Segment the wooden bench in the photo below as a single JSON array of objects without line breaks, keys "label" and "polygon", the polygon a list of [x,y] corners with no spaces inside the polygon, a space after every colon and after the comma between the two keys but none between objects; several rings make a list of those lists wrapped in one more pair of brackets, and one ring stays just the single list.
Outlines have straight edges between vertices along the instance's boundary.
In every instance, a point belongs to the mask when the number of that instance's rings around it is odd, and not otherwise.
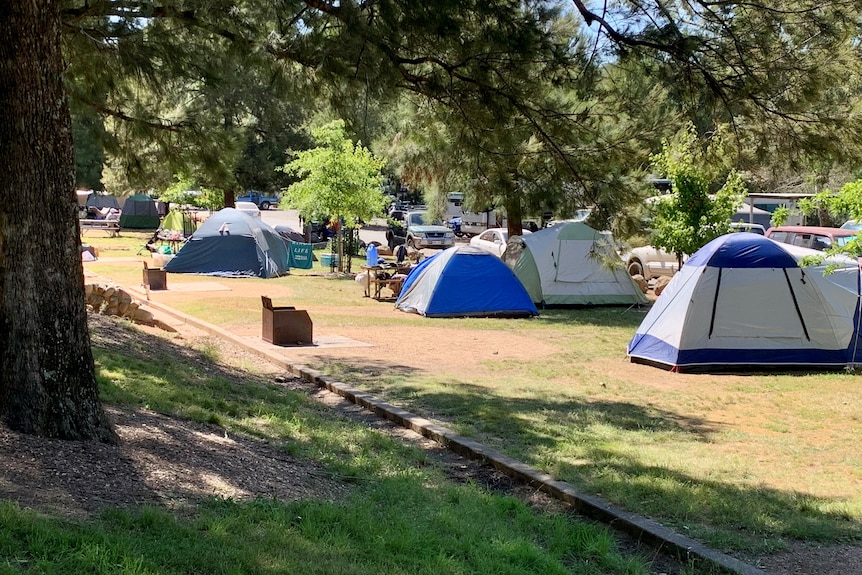
[{"label": "wooden bench", "polygon": [[404,278],[394,278],[390,279],[373,279],[369,281],[374,287],[372,297],[377,300],[384,299],[382,292],[382,288],[389,288],[393,293],[393,297],[397,298],[400,294],[401,289]]},{"label": "wooden bench", "polygon": [[116,237],[120,235],[120,225],[118,220],[106,220],[82,219],[79,222],[82,236],[88,230],[104,230],[111,237]]}]

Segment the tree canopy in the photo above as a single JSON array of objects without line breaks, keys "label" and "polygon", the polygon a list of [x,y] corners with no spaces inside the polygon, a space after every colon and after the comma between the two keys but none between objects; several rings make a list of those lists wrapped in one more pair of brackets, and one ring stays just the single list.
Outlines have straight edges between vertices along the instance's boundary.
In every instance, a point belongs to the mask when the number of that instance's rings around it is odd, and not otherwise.
[{"label": "tree canopy", "polygon": [[[312,149],[297,152],[295,158],[282,169],[299,179],[288,187],[282,199],[282,204],[297,209],[302,217],[308,220],[329,220],[339,223],[339,233],[343,225],[352,228],[358,227],[362,221],[370,221],[372,217],[383,213],[387,200],[383,193],[381,170],[386,162],[376,157],[360,143],[354,143],[345,137],[343,121],[338,120],[326,124],[313,130],[312,134],[318,146]],[[339,270],[343,263],[342,234],[338,234]]]},{"label": "tree canopy", "polygon": [[297,152],[294,159],[283,167],[284,171],[293,174],[299,179],[288,187],[282,201],[308,219],[317,219],[329,216],[337,216],[347,219],[347,226],[355,226],[359,220],[369,220],[383,211],[386,200],[381,190],[383,160],[377,158],[359,142],[355,144],[345,136],[343,121],[338,120],[326,124],[311,131],[317,147]]},{"label": "tree canopy", "polygon": [[666,142],[661,153],[655,155],[653,159],[656,169],[671,181],[671,190],[668,195],[655,198],[650,207],[653,231],[652,244],[675,254],[681,259],[683,255],[691,254],[711,240],[728,232],[732,215],[741,206],[745,187],[738,172],[731,170],[718,190],[711,194],[711,188],[717,176],[716,170],[710,168],[718,163],[712,150],[701,152],[693,127],[674,142]]}]

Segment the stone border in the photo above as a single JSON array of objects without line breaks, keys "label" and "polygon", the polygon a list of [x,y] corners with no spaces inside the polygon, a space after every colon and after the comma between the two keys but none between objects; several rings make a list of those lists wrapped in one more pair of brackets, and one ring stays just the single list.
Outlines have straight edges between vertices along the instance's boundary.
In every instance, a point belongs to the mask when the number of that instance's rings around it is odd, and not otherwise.
[{"label": "stone border", "polygon": [[550,495],[569,504],[579,513],[604,523],[679,559],[683,562],[706,563],[725,572],[741,575],[768,575],[765,571],[726,554],[710,548],[655,521],[626,511],[595,496],[582,493],[566,482],[560,481],[500,452],[489,448],[478,442],[458,435],[448,429],[381,400],[356,388],[323,375],[319,372],[306,366],[291,363],[279,350],[283,349],[261,341],[258,347],[218,327],[157,302],[147,301],[146,305],[188,324],[223,338],[303,379],[340,396],[378,415],[437,442],[459,455],[482,461],[518,481],[533,486]]}]

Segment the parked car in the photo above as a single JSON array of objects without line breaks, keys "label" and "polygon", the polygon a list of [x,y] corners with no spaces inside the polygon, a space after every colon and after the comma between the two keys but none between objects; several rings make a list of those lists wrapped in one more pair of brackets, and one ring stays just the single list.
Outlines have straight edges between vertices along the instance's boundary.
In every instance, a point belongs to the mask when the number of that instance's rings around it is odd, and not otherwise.
[{"label": "parked car", "polygon": [[[509,236],[507,228],[491,228],[470,239],[470,245],[491,253],[502,258],[505,252]],[[531,233],[528,229],[522,229],[522,235],[526,235]]]},{"label": "parked car", "polygon": [[862,221],[856,220],[849,220],[842,224],[841,229],[847,229],[859,231],[862,231]]},{"label": "parked car", "polygon": [[249,202],[253,203],[261,210],[267,210],[274,206],[278,207],[279,199],[276,195],[268,195],[255,190],[250,190],[244,195],[236,198],[236,202]]},{"label": "parked car", "polygon": [[[630,275],[641,275],[648,280],[662,276],[672,277],[678,271],[679,261],[676,255],[651,246],[634,248],[623,256]],[[732,232],[750,232],[765,235],[765,230],[763,225],[744,222],[734,222],[730,224]],[[683,262],[688,258],[684,255]]]},{"label": "parked car", "polygon": [[413,211],[405,214],[406,231],[405,244],[418,249],[427,247],[444,248],[452,247],[455,243],[455,233],[441,222],[431,219],[429,212],[425,211]]},{"label": "parked car", "polygon": [[648,280],[662,276],[672,277],[679,268],[679,261],[676,255],[665,251],[650,245],[635,248],[622,255],[628,271],[630,275],[641,275]]},{"label": "parked car", "polygon": [[260,210],[256,204],[252,202],[242,201],[235,201],[235,208],[256,218],[261,218]]},{"label": "parked car", "polygon": [[733,232],[746,232],[755,233],[761,235],[765,235],[765,229],[763,225],[754,223],[742,222],[734,222],[730,224]]},{"label": "parked car", "polygon": [[781,226],[768,229],[765,235],[774,241],[822,251],[827,249],[834,245],[844,246],[860,232],[852,229],[822,227],[816,226]]},{"label": "parked car", "polygon": [[396,246],[403,245],[406,241],[406,227],[403,219],[397,219],[389,218],[386,234],[387,245],[388,245],[390,249],[394,250]]}]

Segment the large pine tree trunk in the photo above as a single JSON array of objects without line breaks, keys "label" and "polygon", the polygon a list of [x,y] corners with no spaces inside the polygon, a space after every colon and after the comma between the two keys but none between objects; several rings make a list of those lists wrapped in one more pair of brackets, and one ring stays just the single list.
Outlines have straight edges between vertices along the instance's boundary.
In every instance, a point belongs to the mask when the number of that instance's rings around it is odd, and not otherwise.
[{"label": "large pine tree trunk", "polygon": [[58,438],[116,440],[102,408],[98,396],[83,293],[83,275],[74,188],[74,168],[70,119],[62,84],[63,63],[60,45],[60,4],[58,0],[9,0],[0,8],[0,416],[9,427],[29,433]]}]

